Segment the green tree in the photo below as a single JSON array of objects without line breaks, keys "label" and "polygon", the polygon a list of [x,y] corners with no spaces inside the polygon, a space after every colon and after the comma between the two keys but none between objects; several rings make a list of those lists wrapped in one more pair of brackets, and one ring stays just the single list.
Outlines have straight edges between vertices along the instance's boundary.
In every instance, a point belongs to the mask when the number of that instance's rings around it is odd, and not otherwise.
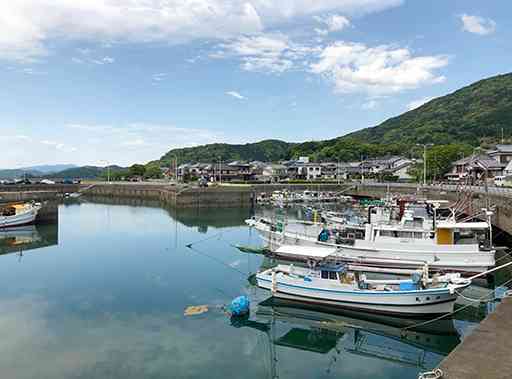
[{"label": "green tree", "polygon": [[[438,145],[428,148],[426,161],[427,165],[427,180],[431,181],[434,180],[442,180],[445,174],[451,170],[453,162],[471,154],[473,149],[470,145],[464,144],[454,144]],[[423,180],[423,162],[418,162],[409,172],[415,177],[419,183]]]},{"label": "green tree", "polygon": [[161,170],[159,164],[155,164],[154,163],[146,165],[145,170],[144,177],[147,178],[157,179],[162,178],[163,175]]},{"label": "green tree", "polygon": [[143,165],[139,164],[132,164],[134,165],[130,166],[128,172],[129,176],[144,176],[146,169],[147,168]]}]

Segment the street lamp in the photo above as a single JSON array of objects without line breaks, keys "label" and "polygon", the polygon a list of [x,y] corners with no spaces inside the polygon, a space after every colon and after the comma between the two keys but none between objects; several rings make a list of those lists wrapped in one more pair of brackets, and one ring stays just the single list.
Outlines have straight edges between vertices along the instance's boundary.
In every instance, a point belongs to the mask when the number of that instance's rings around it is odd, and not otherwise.
[{"label": "street lamp", "polygon": [[107,173],[107,180],[109,185],[110,183],[110,164],[107,160],[103,160],[99,162],[104,163],[106,163]]},{"label": "street lamp", "polygon": [[427,147],[431,147],[434,145],[431,143],[427,144],[415,144],[418,146],[423,146],[423,186],[426,186],[427,180],[427,176],[426,172],[427,166],[427,161],[426,157]]}]

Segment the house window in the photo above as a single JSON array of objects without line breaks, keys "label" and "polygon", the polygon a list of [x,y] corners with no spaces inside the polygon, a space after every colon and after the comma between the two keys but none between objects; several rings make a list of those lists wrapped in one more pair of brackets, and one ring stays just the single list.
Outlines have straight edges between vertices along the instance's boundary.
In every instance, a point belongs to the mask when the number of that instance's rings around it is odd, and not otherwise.
[{"label": "house window", "polygon": [[338,279],[337,278],[336,272],[331,271],[330,273],[329,271],[329,279],[334,280]]},{"label": "house window", "polygon": [[329,272],[327,271],[321,271],[321,275],[322,279],[329,279]]}]

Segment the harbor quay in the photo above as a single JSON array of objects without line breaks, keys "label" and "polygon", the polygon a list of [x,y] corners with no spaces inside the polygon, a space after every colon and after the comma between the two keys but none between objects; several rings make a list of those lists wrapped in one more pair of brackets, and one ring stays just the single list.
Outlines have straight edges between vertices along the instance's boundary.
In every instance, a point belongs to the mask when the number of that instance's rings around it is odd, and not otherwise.
[{"label": "harbor quay", "polygon": [[511,377],[512,367],[512,360],[509,355],[512,350],[512,297],[508,297],[503,299],[501,303],[497,305],[496,310],[488,315],[476,328],[471,334],[462,341],[442,362],[439,367],[441,378],[446,379],[506,379]]},{"label": "harbor quay", "polygon": [[[316,184],[264,184],[242,185],[226,185],[201,188],[194,186],[178,186],[161,183],[102,183],[71,185],[56,185],[0,186],[0,202],[57,200],[71,193],[80,193],[85,195],[127,198],[137,198],[160,201],[167,206],[181,208],[242,207],[251,207],[255,205],[257,196],[263,193],[270,194],[274,191],[282,191],[301,192],[307,190],[340,192],[346,195],[369,198],[382,198],[391,194],[414,195],[424,198],[455,201],[460,189],[456,186],[445,185],[429,186],[420,186],[411,184],[389,183],[353,183],[349,182],[338,184],[326,183]],[[512,189],[487,189],[476,186],[473,190],[471,206],[474,210],[485,208],[490,204],[494,207],[493,225],[508,234],[512,234]]]}]

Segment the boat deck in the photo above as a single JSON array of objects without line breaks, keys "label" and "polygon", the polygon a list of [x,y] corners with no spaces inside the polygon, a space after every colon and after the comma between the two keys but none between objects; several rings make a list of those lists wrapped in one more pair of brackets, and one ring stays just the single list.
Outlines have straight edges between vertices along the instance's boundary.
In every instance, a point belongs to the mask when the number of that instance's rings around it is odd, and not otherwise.
[{"label": "boat deck", "polygon": [[506,298],[497,306],[496,311],[487,316],[475,330],[453,351],[449,355],[441,364],[439,367],[444,373],[443,379],[503,379],[512,377],[512,360],[510,356],[512,349],[512,298]]}]

